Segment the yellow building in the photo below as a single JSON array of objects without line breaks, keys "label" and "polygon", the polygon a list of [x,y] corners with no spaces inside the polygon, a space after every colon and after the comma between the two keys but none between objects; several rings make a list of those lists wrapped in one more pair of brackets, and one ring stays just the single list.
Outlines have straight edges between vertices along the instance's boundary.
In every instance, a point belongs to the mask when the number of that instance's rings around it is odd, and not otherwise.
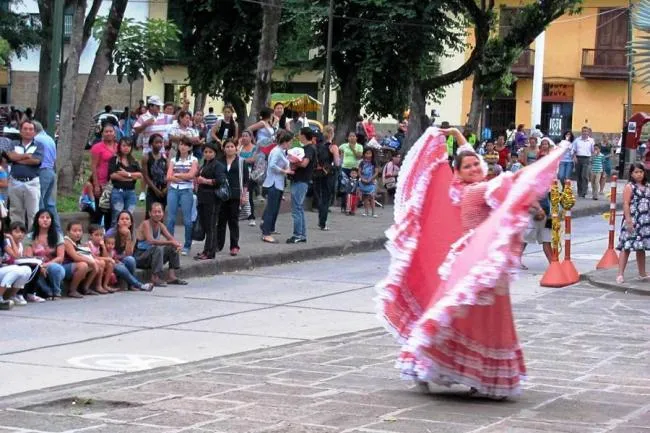
[{"label": "yellow building", "polygon": [[[551,117],[555,118],[562,117],[561,129],[580,130],[583,125],[589,125],[595,132],[612,133],[621,132],[627,101],[627,66],[626,49],[629,17],[627,0],[584,0],[580,15],[565,15],[550,24],[545,35],[544,65],[543,70],[542,129],[548,131]],[[510,122],[531,127],[531,103],[535,48],[534,43],[511,69],[517,79],[511,96],[505,96],[486,104],[484,124],[496,132],[504,130]],[[634,83],[632,93],[632,112],[650,111],[650,95],[638,83]],[[508,19],[520,3],[513,1],[503,1],[499,7],[500,34],[508,31]],[[471,100],[472,81],[470,77],[463,85],[463,115],[468,116]]]}]

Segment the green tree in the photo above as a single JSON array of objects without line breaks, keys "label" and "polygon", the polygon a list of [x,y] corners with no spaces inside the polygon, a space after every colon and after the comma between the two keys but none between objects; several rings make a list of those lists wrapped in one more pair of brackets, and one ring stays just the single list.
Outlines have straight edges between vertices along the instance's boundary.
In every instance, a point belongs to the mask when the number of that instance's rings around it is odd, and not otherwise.
[{"label": "green tree", "polygon": [[518,9],[507,34],[502,39],[495,35],[486,41],[486,48],[482,62],[476,65],[474,72],[471,104],[468,123],[474,127],[478,126],[483,100],[492,98],[501,93],[508,93],[510,85],[513,80],[510,69],[521,54],[552,21],[567,13],[571,14],[578,13],[583,0],[544,0],[531,4],[525,5]]},{"label": "green tree", "polygon": [[[650,37],[644,35],[630,42],[630,46],[633,56],[633,62],[635,67],[634,76],[635,80],[641,83],[645,89],[650,83]],[[650,31],[650,0],[641,0],[635,7],[632,17],[632,22],[635,29],[646,34]]]},{"label": "green tree", "polygon": [[[112,61],[109,67],[109,73],[116,73],[119,84],[125,77],[130,87],[130,95],[129,106],[132,106],[132,88],[135,81],[144,77],[151,81],[151,75],[159,71],[164,67],[166,59],[170,57],[170,46],[172,50],[180,40],[180,31],[175,23],[159,19],[150,19],[144,22],[138,22],[129,18],[125,18],[122,23],[117,41],[112,53]],[[106,23],[106,18],[101,17],[96,20],[94,31],[94,37],[100,41],[102,37]]]},{"label": "green tree", "polygon": [[0,38],[0,66],[6,66],[9,62],[9,57],[11,52],[11,48],[8,42],[4,39]]},{"label": "green tree", "polygon": [[181,0],[178,6],[178,13],[175,19],[182,32],[180,48],[177,56],[179,62],[186,65],[188,70],[188,83],[196,94],[201,93],[220,98],[232,104],[237,114],[237,119],[242,130],[247,116],[246,105],[251,99],[255,82],[255,73],[261,32],[262,12],[260,5],[242,0],[227,2],[216,0]]},{"label": "green tree", "polygon": [[[38,46],[40,42],[40,21],[29,14],[24,14],[12,12],[10,6],[9,10],[0,12],[0,38],[6,41],[10,51],[14,53],[18,57],[24,56],[27,50]],[[11,7],[11,3],[18,3],[18,1],[13,0],[8,2]]]}]

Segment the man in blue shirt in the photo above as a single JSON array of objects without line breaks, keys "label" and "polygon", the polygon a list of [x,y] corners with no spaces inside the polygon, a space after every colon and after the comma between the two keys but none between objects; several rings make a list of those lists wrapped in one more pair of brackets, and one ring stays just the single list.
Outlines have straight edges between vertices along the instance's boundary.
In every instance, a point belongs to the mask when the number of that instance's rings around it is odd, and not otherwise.
[{"label": "man in blue shirt", "polygon": [[34,122],[27,120],[20,124],[20,140],[14,142],[12,150],[6,153],[11,165],[9,188],[8,192],[10,204],[10,218],[12,222],[22,221],[30,232],[35,215],[39,209],[40,197],[40,187],[39,174],[41,162],[43,158],[43,147],[34,141],[35,131]]},{"label": "man in blue shirt", "polygon": [[57,178],[55,168],[55,163],[57,155],[56,142],[43,129],[42,125],[39,121],[34,121],[35,133],[34,142],[42,148],[43,155],[39,171],[40,187],[40,200],[39,205],[41,209],[46,209],[52,213],[53,217],[53,223],[58,232],[62,232],[59,218],[56,207],[56,182]]}]

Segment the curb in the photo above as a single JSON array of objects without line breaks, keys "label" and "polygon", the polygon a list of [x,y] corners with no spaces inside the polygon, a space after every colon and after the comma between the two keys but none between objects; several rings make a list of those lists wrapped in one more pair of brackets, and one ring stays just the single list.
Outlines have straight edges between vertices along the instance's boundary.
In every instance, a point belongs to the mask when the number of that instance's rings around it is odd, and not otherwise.
[{"label": "curb", "polygon": [[[303,248],[271,254],[264,254],[233,257],[223,256],[216,259],[190,263],[178,271],[179,277],[188,278],[204,277],[258,268],[320,259],[381,250],[385,246],[386,239],[384,235],[380,237],[362,240],[349,240],[336,244]],[[146,271],[138,270],[138,276],[147,276]]]},{"label": "curb", "polygon": [[644,296],[650,296],[650,287],[646,289],[639,288],[632,285],[622,285],[597,278],[597,274],[602,271],[595,270],[597,271],[591,271],[585,274],[583,279],[593,286],[608,290],[613,291],[624,293],[629,293]]}]

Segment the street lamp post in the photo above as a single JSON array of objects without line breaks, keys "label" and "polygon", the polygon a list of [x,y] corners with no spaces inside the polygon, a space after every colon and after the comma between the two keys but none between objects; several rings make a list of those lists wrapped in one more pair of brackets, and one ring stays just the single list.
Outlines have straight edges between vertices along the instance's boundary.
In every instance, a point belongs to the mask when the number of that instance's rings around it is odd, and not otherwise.
[{"label": "street lamp post", "polygon": [[55,137],[56,125],[56,116],[60,106],[61,90],[60,70],[61,60],[63,30],[64,0],[55,0],[54,6],[52,44],[50,70],[49,76],[50,88],[48,106],[47,131],[51,137]]},{"label": "street lamp post", "polygon": [[326,59],[324,99],[323,114],[323,119],[325,124],[329,123],[330,103],[331,72],[332,54],[333,23],[333,0],[329,0],[328,23],[327,44]]}]

